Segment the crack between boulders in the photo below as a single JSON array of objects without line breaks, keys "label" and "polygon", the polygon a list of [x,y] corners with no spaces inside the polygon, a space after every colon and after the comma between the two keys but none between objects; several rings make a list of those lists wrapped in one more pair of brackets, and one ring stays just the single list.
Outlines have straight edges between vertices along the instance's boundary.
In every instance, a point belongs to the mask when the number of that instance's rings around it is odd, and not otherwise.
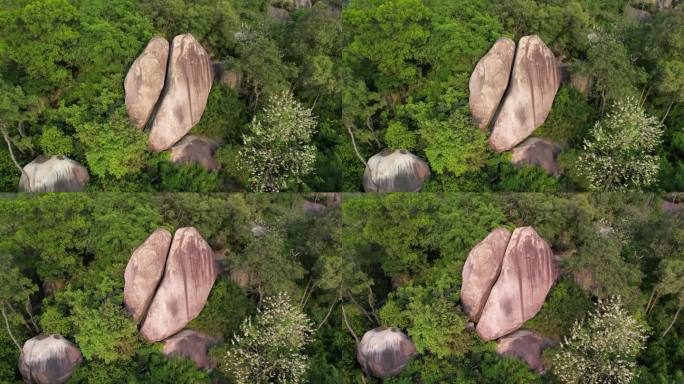
[{"label": "crack between boulders", "polygon": [[166,276],[166,270],[171,250],[175,237],[175,231],[171,235],[171,240],[168,248],[166,252],[166,256],[164,260],[164,264],[162,270],[162,274],[157,283],[149,301],[146,305],[144,309],[141,317],[138,324],[138,330],[140,331],[143,325],[147,318],[148,312],[149,309],[157,295],[159,288],[164,280]]},{"label": "crack between boulders", "polygon": [[[162,89],[159,96],[156,101],[149,118],[148,119],[143,128],[143,132],[150,133],[153,124],[156,119],[158,113],[160,108],[163,101],[167,95],[169,89],[170,83],[169,79],[171,78],[172,74],[172,67],[171,62],[173,58],[173,39],[169,44],[169,48],[168,53],[165,72],[166,72],[163,84]],[[165,37],[164,38],[168,43],[169,41]]]},{"label": "crack between boulders", "polygon": [[510,94],[512,86],[513,79],[513,75],[516,68],[517,56],[518,52],[519,42],[514,42],[515,48],[514,47],[513,60],[511,66],[505,91],[499,102],[491,119],[486,128],[488,133],[491,137],[496,122],[500,114],[504,104]]}]

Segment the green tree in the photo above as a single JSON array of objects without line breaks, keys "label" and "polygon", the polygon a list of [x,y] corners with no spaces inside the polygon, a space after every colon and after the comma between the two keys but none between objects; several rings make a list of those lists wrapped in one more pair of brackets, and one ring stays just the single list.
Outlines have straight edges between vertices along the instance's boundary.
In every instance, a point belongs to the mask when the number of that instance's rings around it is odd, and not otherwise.
[{"label": "green tree", "polygon": [[629,98],[616,102],[609,113],[597,123],[590,132],[583,146],[584,153],[580,155],[578,165],[580,172],[589,180],[591,189],[598,190],[634,189],[650,187],[655,183],[659,168],[659,159],[656,151],[661,143],[663,132],[663,126],[656,118],[648,115],[635,98]]},{"label": "green tree", "polygon": [[635,377],[636,357],[643,348],[647,338],[645,328],[623,308],[619,297],[613,297],[603,301],[599,301],[595,310],[591,312],[587,320],[578,322],[574,325],[570,335],[562,344],[560,349],[553,357],[553,373],[563,383],[630,383]]},{"label": "green tree", "polygon": [[296,306],[292,304],[288,294],[280,294],[265,299],[263,308],[257,315],[244,321],[240,329],[240,333],[235,335],[230,346],[223,356],[219,357],[218,369],[233,378],[236,383],[301,383],[308,368],[308,357],[302,353],[309,340],[312,330],[308,317]]},{"label": "green tree", "polygon": [[310,143],[316,128],[316,121],[311,109],[306,108],[296,101],[291,93],[286,92],[269,97],[266,107],[263,112],[255,117],[249,127],[249,131],[244,137],[244,146],[240,151],[240,160],[243,166],[250,173],[250,183],[253,191],[268,191],[275,192],[283,190],[301,188],[303,183],[302,179],[312,171],[316,155],[315,148]]}]

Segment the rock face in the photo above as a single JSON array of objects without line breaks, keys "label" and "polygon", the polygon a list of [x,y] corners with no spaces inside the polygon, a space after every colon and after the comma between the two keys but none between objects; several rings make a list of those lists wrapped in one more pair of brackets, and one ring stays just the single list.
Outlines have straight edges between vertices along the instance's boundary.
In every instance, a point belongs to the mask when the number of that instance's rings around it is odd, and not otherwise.
[{"label": "rock face", "polygon": [[129,70],[124,82],[125,90],[125,102],[129,117],[138,128],[144,128],[152,113],[164,86],[167,64],[169,53],[169,45],[166,39],[159,37],[154,37],[148,44],[142,53],[135,61]]},{"label": "rock face", "polygon": [[558,175],[560,171],[556,160],[561,151],[561,147],[551,141],[539,138],[533,137],[528,139],[513,149],[512,154],[512,163],[518,165],[526,164],[539,166],[545,170],[547,174],[554,175]]},{"label": "rock face", "polygon": [[397,328],[378,327],[365,333],[357,349],[357,360],[363,368],[365,372],[379,378],[386,378],[398,375],[404,368],[409,361],[416,353],[416,349],[411,339]]},{"label": "rock face", "polygon": [[188,133],[191,128],[199,122],[206,106],[213,79],[212,63],[208,54],[191,34],[175,36],[172,45],[167,77],[167,89],[151,128],[149,138],[149,145],[152,150],[157,151],[166,150]]},{"label": "rock face", "polygon": [[72,374],[77,364],[82,363],[82,356],[79,349],[73,344],[59,335],[55,334],[46,335],[42,334],[25,341],[19,359],[19,369],[22,375],[27,382],[37,384],[60,384],[66,382]]},{"label": "rock face", "polygon": [[215,160],[214,155],[218,147],[217,143],[206,138],[192,135],[187,135],[170,149],[171,156],[170,161],[175,164],[197,164],[210,171],[218,170],[219,166],[218,162]]},{"label": "rock face", "polygon": [[218,272],[218,267],[214,258],[212,249],[194,227],[179,228],[175,234],[172,242],[166,264],[164,275],[155,295],[148,309],[146,317],[140,330],[142,336],[151,341],[160,341],[174,334],[184,328],[187,323],[199,315],[206,302]]},{"label": "rock face", "polygon": [[168,356],[179,356],[191,359],[195,363],[198,368],[204,369],[214,367],[209,358],[207,353],[212,341],[206,336],[200,333],[190,330],[184,330],[164,341],[163,353]]},{"label": "rock face", "polygon": [[509,87],[495,121],[489,141],[491,147],[498,152],[508,151],[524,140],[537,128],[544,123],[551,109],[557,91],[560,85],[560,73],[553,53],[538,36],[527,36],[520,39],[516,53]]},{"label": "rock face", "polygon": [[478,334],[485,340],[493,340],[517,330],[526,321],[534,317],[541,308],[549,291],[557,277],[557,270],[553,253],[550,247],[536,232],[532,227],[522,227],[515,230],[512,234],[504,256],[500,274],[489,295],[476,328]]},{"label": "rock face", "polygon": [[502,356],[513,356],[521,359],[525,361],[531,369],[534,369],[540,372],[545,372],[548,368],[544,363],[541,356],[543,349],[551,345],[551,343],[535,333],[523,330],[520,330],[502,339],[498,340],[496,351]]},{"label": "rock face", "polygon": [[363,177],[363,184],[366,192],[418,192],[430,175],[430,169],[426,162],[422,159],[405,150],[397,150],[395,151],[385,150],[380,153],[373,156],[369,159]]},{"label": "rock face", "polygon": [[472,321],[478,321],[482,310],[490,293],[491,289],[499,275],[505,252],[511,236],[510,232],[503,228],[498,228],[490,233],[487,237],[474,247],[470,252],[465,263],[462,273],[461,301],[464,312]]},{"label": "rock face", "polygon": [[81,192],[89,180],[89,174],[87,169],[75,161],[63,156],[50,156],[52,157],[39,156],[23,168],[24,171],[21,176],[19,184],[19,192]]},{"label": "rock face", "polygon": [[124,290],[124,304],[135,321],[139,321],[146,311],[155,293],[163,274],[169,249],[171,245],[172,237],[171,233],[163,229],[157,229],[133,253],[127,265],[124,277],[125,281]]},{"label": "rock face", "polygon": [[481,129],[486,131],[501,101],[508,86],[512,66],[515,53],[515,42],[507,38],[497,39],[497,41],[489,51],[478,63],[470,79],[469,85],[470,93],[469,101],[471,114],[476,125]]}]

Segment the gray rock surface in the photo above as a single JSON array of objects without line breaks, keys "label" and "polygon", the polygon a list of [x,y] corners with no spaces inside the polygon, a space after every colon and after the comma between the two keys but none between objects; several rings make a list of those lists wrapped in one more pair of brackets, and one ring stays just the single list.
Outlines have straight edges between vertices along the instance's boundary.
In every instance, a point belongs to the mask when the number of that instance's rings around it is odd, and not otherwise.
[{"label": "gray rock surface", "polygon": [[504,255],[512,233],[503,228],[498,228],[493,231],[484,239],[473,248],[468,255],[462,271],[462,284],[460,296],[464,313],[473,321],[478,321],[490,292],[499,275]]},{"label": "gray rock surface", "polygon": [[359,363],[363,368],[365,372],[379,378],[386,378],[398,375],[405,367],[408,362],[416,353],[416,349],[411,339],[397,328],[378,327],[365,333],[357,348],[357,359]]},{"label": "gray rock surface", "polygon": [[366,192],[418,192],[422,188],[423,184],[430,176],[430,170],[428,164],[422,159],[405,150],[397,150],[395,151],[385,150],[369,158],[367,162],[368,166],[365,170],[363,177],[363,184]]},{"label": "gray rock surface", "polygon": [[204,335],[198,332],[190,330],[184,330],[164,341],[163,353],[168,356],[176,356],[188,358],[193,361],[198,368],[203,369],[211,368],[214,366],[208,355],[208,349],[213,344],[211,339]]},{"label": "gray rock surface", "polygon": [[169,44],[166,39],[159,37],[154,37],[150,41],[139,57],[134,62],[130,68],[124,81],[125,93],[125,102],[128,114],[134,124],[140,129],[144,128],[150,117],[157,103],[164,86],[169,52]]},{"label": "gray rock surface", "polygon": [[516,165],[535,165],[542,168],[550,175],[557,175],[561,172],[556,160],[561,151],[561,147],[549,140],[535,137],[530,137],[522,143],[515,147],[512,151],[512,157],[511,162]]},{"label": "gray rock surface", "polygon": [[515,57],[510,84],[493,126],[489,141],[490,146],[497,152],[503,152],[511,149],[524,140],[537,128],[543,124],[551,110],[556,93],[560,85],[561,78],[554,54],[538,36],[525,36],[519,41]]},{"label": "gray rock surface", "polygon": [[90,178],[88,170],[77,162],[64,156],[56,156],[46,157],[41,155],[25,166],[19,182],[19,192],[82,192]]},{"label": "gray rock surface", "polygon": [[508,85],[514,59],[516,46],[512,40],[506,38],[502,38],[497,40],[485,56],[481,58],[472,74],[470,78],[469,85],[470,94],[469,99],[470,111],[475,124],[481,129],[487,131],[488,128],[501,102]]},{"label": "gray rock surface", "polygon": [[170,161],[175,164],[197,164],[209,171],[214,171],[219,169],[219,163],[215,160],[214,155],[218,147],[217,143],[209,139],[202,137],[192,135],[188,135],[183,138],[170,149]]},{"label": "gray rock surface", "polygon": [[141,335],[150,341],[160,341],[176,333],[185,327],[189,321],[197,317],[205,305],[212,287],[219,271],[212,249],[195,228],[191,227],[177,229],[173,239],[167,260],[162,280],[150,305],[140,331]]},{"label": "gray rock surface", "polygon": [[69,379],[77,365],[82,362],[82,356],[80,350],[72,343],[61,336],[56,334],[45,335],[41,334],[26,341],[23,346],[19,359],[19,369],[26,382],[37,384],[60,384],[65,382]]},{"label": "gray rock surface", "polygon": [[191,128],[199,122],[203,114],[212,85],[213,79],[212,63],[208,53],[204,49],[190,34],[175,36],[173,41],[168,69],[166,90],[151,128],[149,136],[149,147],[155,151],[161,151],[169,148],[189,132]]},{"label": "gray rock surface", "polygon": [[478,334],[485,340],[493,340],[506,335],[519,329],[522,324],[536,315],[541,308],[550,289],[556,281],[558,274],[555,258],[550,246],[540,237],[532,227],[522,227],[516,229],[511,236],[503,261],[500,274],[489,295],[476,328]]},{"label": "gray rock surface", "polygon": [[548,368],[542,358],[542,353],[545,348],[551,346],[551,342],[532,332],[524,330],[520,330],[512,334],[497,341],[497,352],[502,356],[512,356],[524,360],[530,368],[544,373]]},{"label": "gray rock surface", "polygon": [[155,293],[164,271],[168,253],[171,245],[172,237],[171,233],[163,229],[156,229],[139,247],[135,249],[127,265],[124,276],[125,283],[124,288],[124,304],[134,320],[139,321],[145,313]]}]

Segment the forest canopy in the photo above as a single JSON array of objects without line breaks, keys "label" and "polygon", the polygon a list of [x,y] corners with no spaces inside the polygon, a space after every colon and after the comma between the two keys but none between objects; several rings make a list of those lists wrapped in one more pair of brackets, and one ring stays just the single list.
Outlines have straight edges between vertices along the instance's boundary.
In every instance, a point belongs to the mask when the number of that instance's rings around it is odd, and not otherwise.
[{"label": "forest canopy", "polygon": [[[684,17],[679,2],[627,0],[547,0],[352,0],[276,1],[212,0],[190,1],[152,0],[1,0],[0,5],[0,126],[3,137],[0,148],[0,191],[16,191],[23,167],[40,156],[65,156],[85,166],[90,176],[87,191],[174,191],[207,192],[244,190],[329,191],[361,191],[364,170],[372,157],[386,149],[409,151],[428,165],[432,175],[421,188],[428,191],[499,191],[544,192],[628,189],[676,191],[684,189]],[[548,46],[564,76],[548,116],[531,136],[549,141],[559,153],[552,154],[553,172],[526,162],[512,164],[511,151],[494,152],[487,143],[487,133],[477,129],[471,116],[469,80],[479,62],[499,38],[519,39],[536,34]],[[167,151],[154,152],[147,145],[148,131],[136,129],[127,114],[123,80],[152,37],[172,38],[190,33],[207,53],[216,75],[201,118],[189,133],[217,143],[210,156],[215,166],[173,162]],[[274,115],[274,98],[290,92],[292,101],[287,120]]]},{"label": "forest canopy", "polygon": [[[684,323],[679,315],[684,303],[683,277],[684,209],[652,194],[423,194],[377,195],[198,195],[60,194],[36,196],[5,196],[0,199],[0,258],[3,313],[8,317],[0,332],[0,381],[18,382],[18,345],[39,333],[58,333],[80,348],[83,358],[70,379],[74,383],[155,382],[159,383],[266,382],[265,373],[294,382],[341,383],[381,382],[363,373],[356,356],[358,338],[377,326],[396,327],[412,339],[417,353],[398,376],[384,381],[388,383],[493,383],[574,383],[582,372],[600,377],[614,368],[621,379],[613,382],[666,383],[682,381]],[[548,341],[541,358],[547,368],[542,375],[519,358],[498,356],[496,341],[484,341],[475,333],[461,304],[463,266],[471,249],[496,228],[532,227],[553,250],[560,272],[538,314],[521,326]],[[124,271],[133,251],[157,228],[173,229],[194,226],[212,247],[221,270],[203,309],[186,327],[214,339],[208,353],[213,369],[200,369],[188,358],[163,356],[161,343],[145,341],[123,304]],[[614,338],[615,343],[602,343],[605,337]],[[255,352],[264,358],[250,358]]]}]

